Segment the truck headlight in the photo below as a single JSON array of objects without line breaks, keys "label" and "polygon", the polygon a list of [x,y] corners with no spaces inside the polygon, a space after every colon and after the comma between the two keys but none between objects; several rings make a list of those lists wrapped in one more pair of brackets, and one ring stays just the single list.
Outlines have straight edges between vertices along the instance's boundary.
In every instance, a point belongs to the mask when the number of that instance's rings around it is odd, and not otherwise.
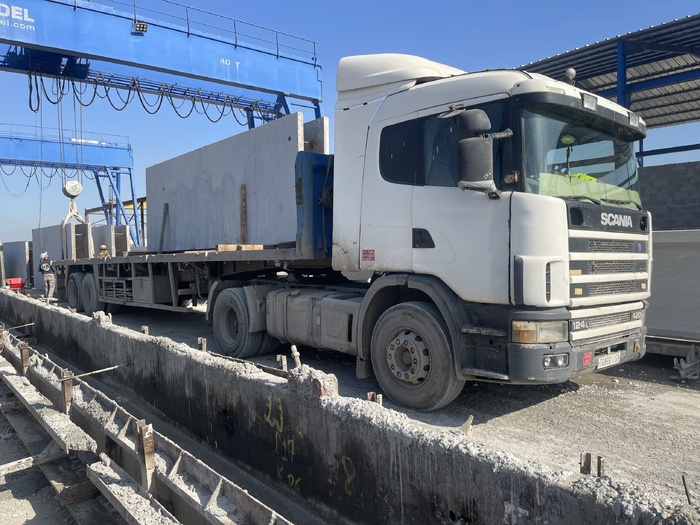
[{"label": "truck headlight", "polygon": [[512,342],[529,344],[538,343],[549,343],[560,342],[568,340],[568,321],[512,321]]}]

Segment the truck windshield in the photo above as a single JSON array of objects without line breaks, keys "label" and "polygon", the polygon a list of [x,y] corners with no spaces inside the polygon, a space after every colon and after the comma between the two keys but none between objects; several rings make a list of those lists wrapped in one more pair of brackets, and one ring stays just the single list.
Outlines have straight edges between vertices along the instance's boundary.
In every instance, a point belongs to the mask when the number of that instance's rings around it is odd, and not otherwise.
[{"label": "truck windshield", "polygon": [[522,114],[522,138],[523,165],[526,192],[565,198],[571,198],[631,208],[641,208],[638,186],[637,166],[634,151],[634,136],[626,129],[597,115],[569,108],[540,104],[524,107]]}]

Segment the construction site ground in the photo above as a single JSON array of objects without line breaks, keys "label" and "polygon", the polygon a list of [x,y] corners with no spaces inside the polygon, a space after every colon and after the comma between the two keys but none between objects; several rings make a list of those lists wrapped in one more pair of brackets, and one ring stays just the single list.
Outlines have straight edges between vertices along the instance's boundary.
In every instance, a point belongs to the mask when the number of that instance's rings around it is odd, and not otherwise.
[{"label": "construction site ground", "polygon": [[[418,425],[459,428],[473,415],[471,439],[489,448],[511,452],[518,457],[547,465],[554,470],[579,471],[580,454],[588,452],[605,457],[607,473],[622,481],[638,483],[670,505],[686,499],[682,478],[685,472],[690,494],[700,501],[700,419],[697,415],[700,404],[700,383],[696,380],[680,380],[671,357],[648,354],[645,358],[557,385],[533,386],[469,383],[457,400],[447,407],[431,413],[422,413],[398,407],[384,397],[384,405],[408,415]],[[219,352],[211,326],[202,315],[173,313],[134,308],[113,315],[113,323],[137,330],[146,324],[151,335],[161,335],[197,348],[198,338],[205,336],[209,352]],[[355,378],[355,358],[338,353],[301,348],[302,363],[338,376],[340,395],[365,399],[368,391],[381,392],[376,380]],[[253,359],[276,367],[275,354]],[[290,354],[289,347],[282,346],[278,353]]]},{"label": "construction site ground", "polygon": [[[700,500],[700,419],[696,416],[700,401],[698,380],[681,380],[670,356],[648,355],[640,361],[621,365],[562,384],[541,386],[517,386],[470,382],[455,402],[436,412],[421,413],[395,406],[384,397],[384,406],[408,417],[408,424],[452,431],[462,429],[473,443],[496,452],[505,452],[505,462],[511,456],[568,477],[578,475],[580,455],[587,452],[604,457],[605,475],[629,487],[631,497],[635,491],[650,496],[651,505],[669,509]],[[39,473],[33,469],[0,481],[0,521],[4,524],[70,522],[70,517],[64,515]],[[201,313],[186,314],[130,308],[113,315],[113,324],[139,331],[146,325],[150,335],[163,336],[197,349],[198,338],[206,338],[208,352],[218,352],[212,328]],[[338,377],[339,395],[365,399],[368,392],[382,392],[375,380],[355,378],[355,358],[336,353],[300,348],[302,363]],[[22,451],[0,418],[0,465],[21,457]],[[268,366],[276,366],[275,355],[253,359]],[[277,353],[285,354],[292,365],[289,346],[282,346]]]}]

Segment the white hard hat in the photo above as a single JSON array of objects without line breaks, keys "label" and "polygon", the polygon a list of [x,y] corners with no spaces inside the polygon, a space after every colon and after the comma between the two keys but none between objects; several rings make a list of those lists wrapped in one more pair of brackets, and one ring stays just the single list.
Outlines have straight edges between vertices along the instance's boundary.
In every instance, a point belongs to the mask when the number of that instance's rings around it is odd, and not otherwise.
[{"label": "white hard hat", "polygon": [[44,252],[42,253],[41,254],[41,258],[48,258],[48,252]]}]

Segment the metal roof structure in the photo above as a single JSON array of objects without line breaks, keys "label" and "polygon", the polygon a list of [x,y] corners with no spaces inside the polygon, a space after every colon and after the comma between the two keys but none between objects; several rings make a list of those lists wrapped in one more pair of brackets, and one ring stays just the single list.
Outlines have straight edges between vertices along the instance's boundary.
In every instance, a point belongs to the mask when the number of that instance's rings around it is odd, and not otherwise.
[{"label": "metal roof structure", "polygon": [[569,67],[576,70],[575,84],[600,96],[614,100],[638,114],[644,119],[648,129],[700,121],[700,13],[659,25],[618,36],[519,67],[520,70],[543,74],[559,80],[565,80],[565,72]]}]

